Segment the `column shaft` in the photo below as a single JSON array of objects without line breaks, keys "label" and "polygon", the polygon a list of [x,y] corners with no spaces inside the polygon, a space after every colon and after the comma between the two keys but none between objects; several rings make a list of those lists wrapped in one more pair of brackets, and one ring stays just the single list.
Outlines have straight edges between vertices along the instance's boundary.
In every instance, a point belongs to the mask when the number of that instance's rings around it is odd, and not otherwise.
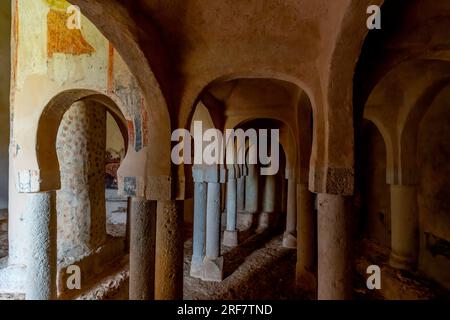
[{"label": "column shaft", "polygon": [[194,215],[193,238],[193,254],[191,264],[191,276],[197,277],[201,276],[201,269],[205,253],[206,222],[206,215],[207,193],[207,187],[206,183],[200,182],[196,182],[194,186]]},{"label": "column shaft", "polygon": [[296,277],[296,288],[310,292],[315,292],[317,287],[315,276],[315,252],[316,248],[315,235],[315,228],[313,202],[313,194],[308,189],[307,185],[303,184],[297,184],[297,254]]},{"label": "column shaft", "polygon": [[241,176],[237,181],[237,211],[241,211],[240,212],[245,210],[245,176]]},{"label": "column shaft", "polygon": [[220,253],[220,228],[221,224],[220,203],[220,183],[208,183],[207,202],[207,219],[206,242],[206,256],[210,258],[215,258],[219,257]]},{"label": "column shaft", "polygon": [[183,201],[167,200],[169,201],[157,201],[157,208],[156,248],[155,277],[155,300],[179,300],[183,298]]},{"label": "column shaft", "polygon": [[221,190],[220,183],[208,183],[207,206],[207,218],[206,241],[206,254],[203,265],[202,279],[206,281],[221,281],[223,278],[223,257],[220,257],[220,241],[221,225],[220,202],[220,194]]},{"label": "column shaft", "polygon": [[258,174],[256,165],[248,165],[248,176],[246,176],[245,185],[245,211],[252,214],[258,212],[258,199],[259,195],[258,190],[258,178],[259,174]]},{"label": "column shaft", "polygon": [[28,198],[28,206],[27,211],[28,217],[29,257],[27,262],[26,277],[26,300],[52,300],[57,298],[56,278],[57,274],[56,241],[56,199],[54,192],[45,192],[47,193],[30,194]]},{"label": "column shaft", "polygon": [[414,186],[396,185],[391,185],[391,253],[390,262],[391,266],[401,269],[414,269],[417,260],[418,242],[418,220],[417,207],[416,190]]},{"label": "column shaft", "polygon": [[296,226],[297,218],[297,209],[296,202],[297,198],[296,185],[295,179],[288,179],[288,186],[287,203],[286,226],[286,230],[283,239],[283,246],[289,248],[295,248],[297,245],[296,233],[297,225]]},{"label": "column shaft", "polygon": [[268,175],[270,176],[265,176],[265,180],[263,194],[263,207],[262,211],[266,213],[274,213],[275,211],[275,202],[276,194],[275,196],[276,184],[276,176],[272,175]]},{"label": "column shaft", "polygon": [[155,276],[155,248],[156,226],[156,201],[148,201],[144,199],[133,198],[131,201],[130,216],[130,267],[129,290],[129,296],[130,300],[154,300]]},{"label": "column shaft", "polygon": [[223,244],[230,247],[238,246],[237,218],[237,179],[230,179],[227,183],[227,225],[226,229],[224,233]]},{"label": "column shaft", "polygon": [[342,300],[351,298],[352,286],[352,274],[351,246],[350,242],[351,234],[350,226],[351,218],[351,213],[347,209],[346,198],[340,195],[318,194],[319,205],[318,210],[318,296],[319,300]]}]

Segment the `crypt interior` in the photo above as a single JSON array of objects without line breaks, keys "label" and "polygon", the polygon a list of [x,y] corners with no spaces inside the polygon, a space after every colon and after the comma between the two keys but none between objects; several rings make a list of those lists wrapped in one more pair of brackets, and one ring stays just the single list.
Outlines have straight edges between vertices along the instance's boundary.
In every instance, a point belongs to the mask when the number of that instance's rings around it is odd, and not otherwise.
[{"label": "crypt interior", "polygon": [[[173,0],[9,0],[0,2],[0,300],[15,300],[414,300],[449,299],[450,290],[450,1],[420,0]],[[192,130],[197,122],[202,123],[202,130],[279,130],[279,169],[275,175],[261,175],[264,165],[249,161],[255,139],[239,146],[246,156],[242,164],[173,164],[173,132],[178,129]],[[368,30],[368,6],[381,7],[381,29]],[[373,290],[367,284],[369,266],[379,266],[381,287]],[[69,285],[78,269],[80,276],[78,288]],[[79,18],[79,26],[71,29],[66,22]]]}]

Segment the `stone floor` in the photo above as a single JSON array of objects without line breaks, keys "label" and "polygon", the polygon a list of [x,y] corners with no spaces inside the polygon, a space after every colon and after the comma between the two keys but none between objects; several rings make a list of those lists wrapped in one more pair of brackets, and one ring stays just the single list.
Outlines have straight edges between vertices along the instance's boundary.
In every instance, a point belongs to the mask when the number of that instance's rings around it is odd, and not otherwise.
[{"label": "stone floor", "polygon": [[[192,250],[192,238],[186,240],[184,246],[184,299],[189,300],[257,300],[278,299],[283,300],[295,298],[293,286],[295,275],[296,250],[281,248],[282,238],[281,233],[275,236],[272,232],[257,234],[240,233],[240,245],[235,248],[229,248],[222,246],[222,250],[224,257],[224,269],[225,279],[221,282],[206,282],[190,277],[189,273]],[[190,226],[187,226],[186,234],[190,234]]]}]

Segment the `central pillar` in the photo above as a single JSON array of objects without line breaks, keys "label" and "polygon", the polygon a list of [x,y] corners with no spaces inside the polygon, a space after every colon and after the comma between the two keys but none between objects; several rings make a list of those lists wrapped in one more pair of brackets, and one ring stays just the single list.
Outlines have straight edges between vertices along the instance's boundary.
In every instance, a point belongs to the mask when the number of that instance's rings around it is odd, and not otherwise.
[{"label": "central pillar", "polygon": [[315,261],[316,243],[315,238],[314,205],[314,201],[313,194],[308,190],[308,186],[304,184],[297,184],[297,253],[296,276],[296,287],[298,291],[315,292],[317,287],[315,272]]},{"label": "central pillar", "polygon": [[349,209],[346,197],[340,195],[318,194],[318,300],[343,300],[352,298],[352,263],[351,256],[351,232],[350,228],[352,215]]},{"label": "central pillar", "polygon": [[207,184],[203,182],[195,182],[194,187],[194,215],[193,238],[193,257],[192,255],[190,274],[193,277],[200,278],[202,273],[203,260],[205,255],[206,217],[207,189]]},{"label": "central pillar", "polygon": [[391,248],[390,265],[395,268],[409,270],[413,270],[416,266],[418,246],[418,228],[417,199],[415,186],[399,185],[391,185]]},{"label": "central pillar", "polygon": [[236,247],[238,244],[237,218],[237,181],[235,177],[235,172],[229,170],[229,176],[227,184],[227,188],[226,197],[227,195],[226,204],[226,212],[227,224],[225,232],[224,230],[223,244],[228,247]]},{"label": "central pillar", "polygon": [[220,256],[220,244],[221,222],[220,205],[221,187],[221,183],[208,182],[207,201],[207,218],[206,241],[206,255],[204,259],[202,280],[209,281],[223,281],[223,257]]},{"label": "central pillar", "polygon": [[183,201],[167,200],[167,201],[157,201],[157,216],[156,239],[155,286],[155,300],[181,300],[183,297],[183,232]]},{"label": "central pillar", "polygon": [[57,191],[58,251],[58,259],[60,263],[69,257],[78,259],[90,254],[105,243],[107,236],[106,230],[105,183],[106,119],[106,108],[93,101],[78,101],[72,105],[64,115],[58,131],[56,146],[61,175],[61,190]]},{"label": "central pillar", "polygon": [[44,193],[30,194],[28,197],[27,218],[28,222],[29,252],[26,271],[26,300],[53,300],[57,298],[57,289],[56,282],[57,278],[56,233],[56,201],[54,192],[46,192]]},{"label": "central pillar", "polygon": [[130,265],[129,288],[129,300],[154,300],[155,276],[155,248],[156,226],[156,201],[148,201],[144,199],[132,198],[130,212]]},{"label": "central pillar", "polygon": [[296,187],[296,182],[294,177],[288,177],[287,207],[286,224],[286,229],[283,238],[283,246],[287,248],[296,248],[297,244],[297,224],[296,226],[297,218],[297,209],[296,200],[297,196]]}]

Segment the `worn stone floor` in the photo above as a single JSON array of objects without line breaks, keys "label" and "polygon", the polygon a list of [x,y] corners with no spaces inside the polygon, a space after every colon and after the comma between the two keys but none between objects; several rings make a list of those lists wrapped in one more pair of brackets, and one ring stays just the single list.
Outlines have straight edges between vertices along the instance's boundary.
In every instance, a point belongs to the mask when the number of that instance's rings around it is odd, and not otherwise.
[{"label": "worn stone floor", "polygon": [[277,299],[282,300],[293,299],[295,296],[293,287],[295,276],[296,250],[288,249],[281,247],[282,239],[282,233],[275,235],[273,230],[268,232],[257,234],[242,232],[240,236],[240,245],[234,248],[221,247],[224,257],[224,271],[225,279],[221,282],[206,282],[189,276],[192,249],[191,226],[187,225],[185,230],[186,240],[184,244],[184,299],[189,300],[262,300]]}]

